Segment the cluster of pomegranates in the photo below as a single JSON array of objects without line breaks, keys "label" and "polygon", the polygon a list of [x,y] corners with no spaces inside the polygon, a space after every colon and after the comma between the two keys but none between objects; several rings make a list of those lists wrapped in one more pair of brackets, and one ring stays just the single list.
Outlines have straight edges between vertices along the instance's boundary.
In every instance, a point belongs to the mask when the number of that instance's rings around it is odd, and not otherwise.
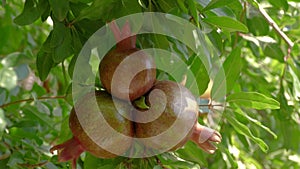
[{"label": "cluster of pomegranates", "polygon": [[[58,160],[61,162],[72,160],[72,168],[76,168],[76,161],[80,154],[85,151],[89,152],[95,156],[101,158],[112,158],[122,155],[132,148],[133,138],[149,138],[158,136],[171,128],[175,121],[179,126],[170,133],[152,140],[146,140],[141,143],[146,147],[155,150],[164,149],[167,151],[172,151],[181,147],[189,140],[194,142],[205,151],[212,154],[217,148],[210,142],[221,142],[221,136],[218,132],[201,125],[198,122],[198,106],[196,100],[189,90],[182,85],[172,81],[160,81],[156,80],[156,68],[154,60],[145,53],[136,47],[136,36],[131,33],[130,26],[127,21],[121,30],[113,20],[109,25],[117,42],[116,48],[112,49],[109,53],[104,56],[99,66],[100,80],[105,90],[97,91],[89,93],[77,101],[70,113],[69,125],[73,135],[71,139],[61,144],[54,146],[50,149],[51,153],[57,150],[58,156]],[[131,104],[140,97],[145,97],[145,103],[148,107],[140,107],[136,104]],[[104,127],[99,116],[99,112],[108,125],[116,132],[112,133]],[[173,138],[181,139],[169,147],[162,143],[172,143]],[[185,137],[175,136],[181,134],[186,131]],[[126,139],[119,137],[121,133]]]}]

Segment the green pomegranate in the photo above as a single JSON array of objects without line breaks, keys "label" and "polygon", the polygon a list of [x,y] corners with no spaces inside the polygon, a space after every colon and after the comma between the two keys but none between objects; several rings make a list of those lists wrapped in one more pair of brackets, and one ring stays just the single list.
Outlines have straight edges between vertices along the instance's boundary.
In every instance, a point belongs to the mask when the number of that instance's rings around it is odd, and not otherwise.
[{"label": "green pomegranate", "polygon": [[110,24],[111,29],[114,35],[117,42],[116,48],[107,53],[101,61],[99,67],[100,79],[102,84],[105,89],[115,97],[126,100],[134,100],[140,97],[150,90],[154,83],[156,79],[156,67],[153,59],[145,53],[136,47],[136,35],[132,35],[128,21],[120,31],[114,20]]},{"label": "green pomegranate", "polygon": [[[95,156],[101,158],[112,158],[124,154],[128,150],[131,145],[133,133],[133,127],[132,122],[124,118],[121,114],[130,113],[131,109],[127,103],[117,99],[112,100],[112,96],[104,91],[98,91],[96,92],[88,93],[77,102],[71,112],[69,120],[69,126],[74,137],[64,143],[52,147],[50,151],[52,152],[56,150],[58,151],[58,158],[60,162],[72,160],[72,168],[76,168],[76,161],[80,154],[85,151],[89,152]],[[118,104],[118,111],[116,108],[114,104]]]}]

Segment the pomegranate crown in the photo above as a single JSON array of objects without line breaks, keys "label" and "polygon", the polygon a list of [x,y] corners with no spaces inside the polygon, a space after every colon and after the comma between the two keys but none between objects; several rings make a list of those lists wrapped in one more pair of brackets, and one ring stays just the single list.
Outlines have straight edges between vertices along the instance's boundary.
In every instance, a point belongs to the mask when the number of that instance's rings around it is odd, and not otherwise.
[{"label": "pomegranate crown", "polygon": [[117,50],[126,50],[136,48],[136,35],[134,34],[132,34],[130,26],[128,21],[126,21],[126,22],[122,28],[122,30],[119,29],[118,25],[117,25],[115,20],[113,20],[113,21],[109,23],[110,28],[113,33],[114,36],[116,41],[117,41]]}]

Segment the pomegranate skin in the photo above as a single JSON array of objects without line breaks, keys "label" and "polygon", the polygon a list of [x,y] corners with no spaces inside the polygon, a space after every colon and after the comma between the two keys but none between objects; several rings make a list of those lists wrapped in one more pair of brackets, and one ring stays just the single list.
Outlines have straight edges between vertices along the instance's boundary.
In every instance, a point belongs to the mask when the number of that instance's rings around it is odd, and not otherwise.
[{"label": "pomegranate skin", "polygon": [[[113,50],[108,53],[102,60],[99,66],[100,78],[102,84],[105,89],[114,96],[121,99],[128,100],[134,100],[140,97],[150,90],[154,83],[156,79],[156,69],[155,65],[154,60],[145,53],[136,48],[125,50],[120,51],[118,50]],[[139,53],[132,54],[136,52]]]},{"label": "pomegranate skin", "polygon": [[[92,100],[94,94],[93,92],[86,95],[79,102],[76,106],[76,113],[73,108],[70,115],[69,125],[74,137],[78,140],[85,149],[87,151],[97,157],[104,158],[112,158],[121,155],[128,150],[131,145],[131,139],[124,140],[120,135],[124,135],[131,138],[133,135],[133,127],[132,122],[122,116],[118,111],[123,111],[122,113],[126,112],[130,113],[131,109],[130,105],[120,100],[116,99],[112,100],[112,96],[104,91],[97,91],[95,94],[97,103]],[[117,133],[109,133],[105,124],[104,118],[108,125]],[[96,143],[100,143],[107,148],[118,153],[112,153],[105,150]],[[114,103],[119,105],[118,110],[116,109]],[[100,118],[99,113],[101,113],[104,119]]]},{"label": "pomegranate skin", "polygon": [[116,47],[106,54],[99,64],[99,73],[101,82],[104,88],[115,97],[125,100],[134,100],[140,97],[149,91],[155,82],[156,78],[156,66],[154,61],[152,57],[147,54],[136,47],[136,35],[132,34],[129,22],[126,22],[121,31],[114,20],[109,25],[117,42]]},{"label": "pomegranate skin", "polygon": [[[132,138],[134,134],[132,122],[122,116],[121,114],[126,115],[126,113],[131,113],[131,106],[126,102],[116,99],[113,100],[111,95],[104,91],[95,91],[97,92],[92,92],[85,95],[80,99],[77,102],[71,111],[69,119],[69,126],[72,132],[73,136],[72,138],[61,144],[52,147],[49,152],[53,153],[56,149],[58,153],[58,162],[72,161],[72,169],[76,169],[76,161],[82,152],[87,151],[99,158],[113,158],[123,154],[132,146]],[[119,105],[117,111],[115,104]]]},{"label": "pomegranate skin", "polygon": [[[157,89],[163,91],[166,97],[166,101],[163,100],[162,97],[158,97],[152,96],[152,97],[156,98],[155,102],[165,102],[166,104],[165,108],[162,114],[156,119],[150,122],[144,123],[135,123],[135,133],[137,138],[146,138],[158,136],[168,130],[171,131],[164,137],[158,137],[154,139],[143,141],[143,144],[147,147],[158,150],[165,149],[168,151],[172,151],[177,149],[183,146],[190,138],[193,132],[193,126],[197,123],[198,111],[198,106],[196,101],[193,95],[188,89],[181,85],[177,83],[170,81],[157,81],[151,90],[146,96],[146,99],[149,99],[151,92]],[[181,138],[177,144],[169,145],[175,138],[177,139]],[[174,125],[177,119],[177,126],[172,129],[172,125]],[[148,115],[154,112],[147,111]],[[152,106],[150,101],[150,110],[153,105]],[[157,110],[154,107],[153,111]],[[183,133],[187,133],[184,136]],[[147,116],[147,114],[144,115]]]}]

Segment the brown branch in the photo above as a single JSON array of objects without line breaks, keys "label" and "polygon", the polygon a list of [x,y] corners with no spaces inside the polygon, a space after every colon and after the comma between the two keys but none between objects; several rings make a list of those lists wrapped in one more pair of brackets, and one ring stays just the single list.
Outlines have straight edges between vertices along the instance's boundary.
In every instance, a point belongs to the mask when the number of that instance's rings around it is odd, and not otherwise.
[{"label": "brown branch", "polygon": [[197,106],[202,107],[224,107],[224,105],[220,104],[212,105],[214,104],[201,104]]},{"label": "brown branch", "polygon": [[[25,99],[19,100],[5,104],[1,105],[0,108],[4,108],[9,106],[12,105],[24,102],[30,102],[34,101],[35,99],[33,98],[28,98],[30,99]],[[53,99],[65,99],[66,96],[50,96],[46,97],[41,97],[37,98],[36,100],[40,100]]]},{"label": "brown branch", "polygon": [[48,163],[50,161],[46,161],[36,164],[32,164],[22,163],[18,163],[19,166],[29,168],[34,168],[41,167]]},{"label": "brown branch", "polygon": [[288,44],[289,48],[291,48],[295,45],[294,44],[284,32],[282,31],[281,30],[277,24],[275,22],[264,9],[264,7],[263,9],[260,5],[258,8],[259,11],[266,20],[268,21],[269,25],[273,27],[274,29],[284,41]]},{"label": "brown branch", "polygon": [[154,156],[155,159],[157,164],[162,168],[165,169],[167,168],[165,167],[164,166],[161,162],[157,156]]}]

